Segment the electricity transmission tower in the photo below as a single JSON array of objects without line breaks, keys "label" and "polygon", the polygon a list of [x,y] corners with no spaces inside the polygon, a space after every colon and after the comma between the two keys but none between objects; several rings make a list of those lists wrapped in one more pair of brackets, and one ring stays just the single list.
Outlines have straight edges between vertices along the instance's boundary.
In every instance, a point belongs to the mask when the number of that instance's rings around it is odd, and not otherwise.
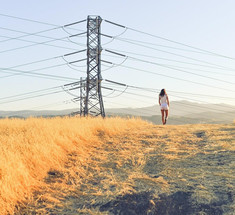
[{"label": "electricity transmission tower", "polygon": [[100,32],[101,24],[102,20],[100,16],[88,16],[87,19],[87,76],[85,81],[80,80],[80,116],[86,116],[91,115],[96,116],[100,115],[105,118],[105,114],[103,102],[101,90],[101,83],[102,79],[101,74],[101,53],[102,49],[101,44],[101,37]]}]

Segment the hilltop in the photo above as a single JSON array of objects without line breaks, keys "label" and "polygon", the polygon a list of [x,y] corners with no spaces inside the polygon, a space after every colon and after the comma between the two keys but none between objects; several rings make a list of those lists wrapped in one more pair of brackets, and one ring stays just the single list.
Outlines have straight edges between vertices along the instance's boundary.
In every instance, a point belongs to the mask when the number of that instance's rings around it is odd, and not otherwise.
[{"label": "hilltop", "polygon": [[186,214],[232,214],[235,208],[235,165],[234,161],[235,151],[235,124],[207,125],[185,125],[171,126],[153,125],[139,119],[108,118],[104,120],[97,118],[67,118],[37,119],[32,118],[27,120],[13,119],[0,120],[0,136],[2,144],[0,146],[1,162],[0,160],[1,178],[0,190],[1,194],[0,206],[9,212],[16,214],[87,214],[169,214],[173,215]]}]

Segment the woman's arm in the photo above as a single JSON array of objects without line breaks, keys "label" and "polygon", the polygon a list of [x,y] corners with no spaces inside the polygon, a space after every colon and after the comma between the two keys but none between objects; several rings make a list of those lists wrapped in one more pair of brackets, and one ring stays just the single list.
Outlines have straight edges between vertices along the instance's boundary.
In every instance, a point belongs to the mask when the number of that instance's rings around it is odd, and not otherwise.
[{"label": "woman's arm", "polygon": [[167,95],[167,101],[168,106],[169,108],[170,104],[168,96]]},{"label": "woman's arm", "polygon": [[159,98],[159,105],[161,105],[160,100],[160,95]]}]

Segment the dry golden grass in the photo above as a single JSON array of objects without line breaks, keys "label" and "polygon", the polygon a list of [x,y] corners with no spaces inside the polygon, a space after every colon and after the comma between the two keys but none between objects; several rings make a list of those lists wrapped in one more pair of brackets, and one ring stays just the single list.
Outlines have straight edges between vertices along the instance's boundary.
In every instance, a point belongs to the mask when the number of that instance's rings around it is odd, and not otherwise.
[{"label": "dry golden grass", "polygon": [[[210,203],[216,199],[214,185],[223,184],[223,189],[234,192],[235,184],[234,162],[229,165],[218,166],[218,161],[213,158],[222,153],[229,153],[228,157],[235,152],[234,125],[193,125],[171,126],[155,126],[139,119],[103,118],[64,118],[40,119],[30,118],[25,120],[15,119],[8,119],[0,120],[0,204],[1,214],[30,214],[34,213],[41,214],[109,214],[108,211],[100,211],[99,207],[121,196],[149,191],[154,191],[152,198],[158,199],[161,194],[170,194],[179,191],[185,191],[191,187],[195,188],[192,195],[197,203],[201,201]],[[155,205],[156,201],[150,198],[151,204]],[[232,202],[230,208],[235,206]]]},{"label": "dry golden grass", "polygon": [[[99,136],[104,134],[111,136],[122,132],[127,129],[138,127],[145,123],[139,120],[123,120],[118,118],[105,120],[98,118],[94,119],[78,118],[65,118],[41,119],[30,118],[25,120],[17,119],[6,119],[0,120],[0,196],[0,202],[1,214],[13,213],[15,208],[16,203],[22,203],[29,198],[33,191],[40,189],[46,189],[44,179],[47,175],[49,170],[55,170],[63,172],[65,168],[64,164],[68,159],[68,155],[72,153],[76,153],[78,167],[76,167],[76,171],[79,171],[79,177],[86,173],[82,167],[79,167],[79,164],[86,165],[87,160],[89,160],[91,155],[95,148],[99,147],[102,143]],[[51,199],[53,202],[55,199]]]}]

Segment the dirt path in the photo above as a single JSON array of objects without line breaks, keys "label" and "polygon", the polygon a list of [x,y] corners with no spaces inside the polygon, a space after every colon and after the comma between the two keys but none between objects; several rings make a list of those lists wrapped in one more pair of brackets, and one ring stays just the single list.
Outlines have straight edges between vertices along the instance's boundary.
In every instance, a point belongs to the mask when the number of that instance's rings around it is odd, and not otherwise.
[{"label": "dirt path", "polygon": [[[68,214],[116,214],[129,215],[160,214],[180,215],[185,214],[232,215],[235,209],[235,125],[209,125],[175,126],[154,126],[150,125],[142,130],[128,131],[120,136],[112,137],[100,131],[98,135],[104,143],[99,147],[95,147],[89,158],[82,163],[77,162],[77,154],[69,154],[65,172],[54,170],[49,171],[45,179],[46,185],[39,191],[35,192],[33,198],[23,205],[17,214],[53,214],[57,215]],[[79,168],[83,168],[87,174],[80,174]]]}]

